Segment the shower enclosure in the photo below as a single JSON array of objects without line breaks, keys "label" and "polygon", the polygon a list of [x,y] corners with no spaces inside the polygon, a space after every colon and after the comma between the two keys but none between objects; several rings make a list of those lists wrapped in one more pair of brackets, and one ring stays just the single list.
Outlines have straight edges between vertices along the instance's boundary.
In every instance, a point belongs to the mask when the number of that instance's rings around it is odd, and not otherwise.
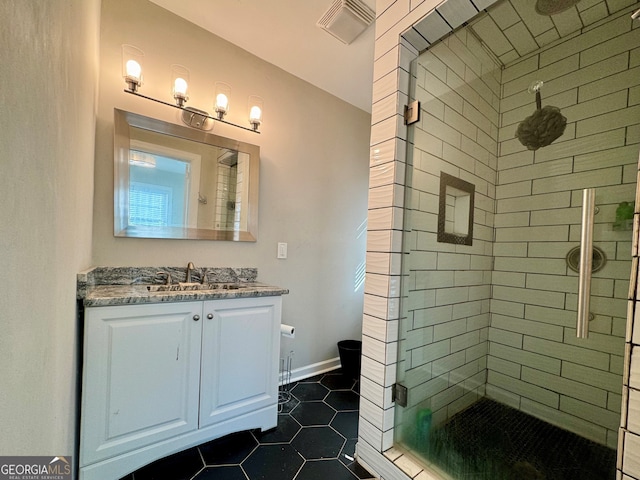
[{"label": "shower enclosure", "polygon": [[[640,132],[640,29],[633,29],[633,2],[590,1],[568,2],[566,11],[550,16],[536,13],[533,2],[502,0],[422,53],[411,66],[412,96],[420,102],[421,119],[409,128],[403,246],[401,305],[394,436],[394,445],[454,479],[614,479],[617,436],[620,418],[627,301],[631,266],[631,220],[636,189]],[[577,261],[581,236],[583,189],[595,189],[589,338],[577,338],[578,282]],[[548,105],[558,114],[525,125],[538,136],[560,133],[549,142],[528,144],[515,134],[524,121]],[[567,125],[558,126],[559,115],[565,117]]]}]

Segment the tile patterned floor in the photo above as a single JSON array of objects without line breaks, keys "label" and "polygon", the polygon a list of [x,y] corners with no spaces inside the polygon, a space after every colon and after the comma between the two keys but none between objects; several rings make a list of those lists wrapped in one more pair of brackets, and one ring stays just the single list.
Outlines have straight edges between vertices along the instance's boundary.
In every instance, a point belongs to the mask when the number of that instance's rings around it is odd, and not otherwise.
[{"label": "tile patterned floor", "polygon": [[610,480],[616,479],[616,451],[593,442],[512,408],[489,399],[483,398],[453,417],[445,424],[431,431],[430,436],[414,440],[413,450],[423,454],[428,460],[437,464],[455,478],[467,480]]},{"label": "tile patterned floor", "polygon": [[337,370],[289,385],[290,400],[281,406],[277,428],[266,432],[248,431],[232,434],[165,458],[146,466],[121,480],[353,480],[374,478],[353,459],[358,430],[359,386],[357,381],[346,378]]}]

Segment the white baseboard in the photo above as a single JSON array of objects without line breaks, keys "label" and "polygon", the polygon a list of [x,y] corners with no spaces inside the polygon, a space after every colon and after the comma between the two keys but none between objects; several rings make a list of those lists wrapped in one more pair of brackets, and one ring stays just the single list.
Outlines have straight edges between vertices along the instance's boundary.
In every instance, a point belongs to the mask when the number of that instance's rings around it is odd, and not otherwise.
[{"label": "white baseboard", "polygon": [[[337,369],[341,367],[339,356],[331,359],[305,366],[292,369],[291,373],[290,382],[293,382],[301,380]],[[280,371],[280,384],[282,384],[284,377],[283,373]]]}]

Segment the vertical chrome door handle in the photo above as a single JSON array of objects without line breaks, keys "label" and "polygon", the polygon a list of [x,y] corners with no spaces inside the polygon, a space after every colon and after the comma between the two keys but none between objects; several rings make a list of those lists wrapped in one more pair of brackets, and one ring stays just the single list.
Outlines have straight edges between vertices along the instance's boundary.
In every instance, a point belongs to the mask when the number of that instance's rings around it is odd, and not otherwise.
[{"label": "vertical chrome door handle", "polygon": [[578,293],[578,307],[576,331],[577,338],[588,338],[590,298],[593,254],[593,230],[595,206],[595,189],[583,189],[583,196],[582,219],[580,261]]}]

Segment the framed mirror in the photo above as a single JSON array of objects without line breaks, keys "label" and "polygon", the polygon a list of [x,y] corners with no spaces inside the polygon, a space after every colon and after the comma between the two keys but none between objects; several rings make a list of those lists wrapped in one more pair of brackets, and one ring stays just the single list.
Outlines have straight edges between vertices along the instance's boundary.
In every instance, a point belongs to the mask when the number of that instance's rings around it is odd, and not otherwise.
[{"label": "framed mirror", "polygon": [[259,147],[187,127],[116,109],[114,113],[114,235],[120,237],[245,241],[256,241],[258,218]]}]

